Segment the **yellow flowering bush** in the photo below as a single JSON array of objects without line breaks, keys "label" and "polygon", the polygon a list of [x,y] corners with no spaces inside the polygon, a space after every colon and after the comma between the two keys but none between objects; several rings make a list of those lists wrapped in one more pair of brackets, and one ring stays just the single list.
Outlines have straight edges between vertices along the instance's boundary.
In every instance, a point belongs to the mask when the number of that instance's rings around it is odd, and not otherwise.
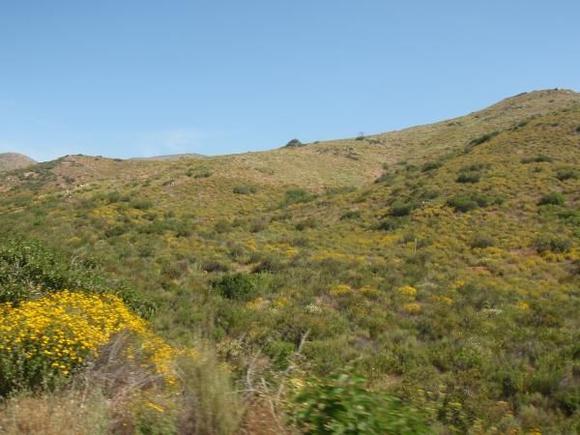
[{"label": "yellow flowering bush", "polygon": [[352,288],[348,285],[344,284],[338,284],[331,288],[329,292],[332,296],[338,297],[339,296],[343,296],[351,293],[352,292]]},{"label": "yellow flowering bush", "polygon": [[416,303],[408,303],[403,306],[403,311],[408,314],[412,315],[416,315],[421,313],[422,309],[420,304]]},{"label": "yellow flowering bush", "polygon": [[161,374],[169,374],[172,348],[148,329],[146,322],[128,309],[121,299],[113,295],[80,293],[68,291],[60,291],[36,300],[25,301],[17,306],[7,303],[0,305],[0,395],[19,387],[33,387],[50,385],[83,365],[90,358],[96,356],[100,348],[108,342],[114,335],[123,331],[129,331],[142,339],[143,350],[150,356],[151,362]]},{"label": "yellow flowering bush", "polygon": [[402,296],[412,300],[414,300],[416,296],[417,292],[416,288],[413,287],[409,285],[404,285],[406,286],[403,286],[398,289],[398,293]]}]

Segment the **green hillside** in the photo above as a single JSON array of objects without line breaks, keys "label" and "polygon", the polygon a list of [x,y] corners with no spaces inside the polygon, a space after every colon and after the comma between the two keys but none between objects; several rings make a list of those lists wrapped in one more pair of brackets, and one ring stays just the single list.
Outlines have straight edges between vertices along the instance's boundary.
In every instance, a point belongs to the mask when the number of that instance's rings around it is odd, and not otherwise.
[{"label": "green hillside", "polygon": [[[247,397],[246,428],[277,423],[306,430],[313,417],[304,400],[294,400],[296,388],[309,399],[319,400],[320,386],[342,373],[364,378],[365,391],[385,392],[418,414],[416,418],[436,433],[573,433],[580,429],[580,94],[571,91],[549,90],[521,94],[460,118],[388,133],[229,156],[151,160],[121,160],[75,155],[0,174],[0,232],[5,240],[20,236],[39,240],[75,259],[90,259],[101,265],[104,277],[120,281],[158,308],[151,319],[154,330],[174,345],[188,345],[193,337],[210,342],[244,389],[260,392]],[[275,417],[260,417],[261,408],[273,409]]]}]

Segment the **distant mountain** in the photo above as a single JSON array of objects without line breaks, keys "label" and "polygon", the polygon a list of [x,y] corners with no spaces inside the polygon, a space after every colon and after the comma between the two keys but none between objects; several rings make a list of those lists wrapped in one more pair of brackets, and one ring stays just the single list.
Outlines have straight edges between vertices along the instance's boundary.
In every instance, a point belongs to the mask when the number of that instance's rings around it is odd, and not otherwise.
[{"label": "distant mountain", "polygon": [[36,164],[36,161],[22,154],[16,153],[0,153],[0,172],[23,168]]}]

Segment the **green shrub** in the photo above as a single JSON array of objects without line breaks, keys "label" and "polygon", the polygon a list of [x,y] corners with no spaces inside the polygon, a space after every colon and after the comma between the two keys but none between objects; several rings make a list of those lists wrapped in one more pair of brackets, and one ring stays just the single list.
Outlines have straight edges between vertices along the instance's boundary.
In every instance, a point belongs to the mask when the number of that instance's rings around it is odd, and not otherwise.
[{"label": "green shrub", "polygon": [[545,195],[539,200],[538,205],[542,206],[545,205],[563,205],[565,202],[565,198],[561,193],[557,192],[553,192]]},{"label": "green shrub", "polygon": [[393,231],[400,227],[401,225],[400,221],[397,219],[389,218],[385,218],[378,222],[377,224],[374,228],[378,230],[389,231]]},{"label": "green shrub", "polygon": [[438,161],[433,161],[435,162],[428,162],[422,165],[421,170],[423,172],[429,172],[437,169],[441,167],[442,166],[442,162]]},{"label": "green shrub", "polygon": [[467,212],[480,207],[486,207],[491,205],[503,203],[503,198],[496,196],[491,196],[478,193],[473,193],[469,194],[463,194],[454,196],[447,201],[447,205],[451,206],[456,212]]},{"label": "green shrub", "polygon": [[438,197],[440,193],[438,191],[434,190],[426,189],[427,190],[422,190],[419,195],[419,199],[422,200],[426,201],[434,199]]},{"label": "green shrub", "polygon": [[233,193],[238,194],[246,195],[251,194],[253,194],[257,192],[257,188],[255,186],[243,185],[238,185],[233,188]]},{"label": "green shrub", "polygon": [[221,234],[226,233],[232,230],[232,223],[225,219],[219,219],[214,225],[214,229],[217,233]]},{"label": "green shrub", "polygon": [[549,251],[559,253],[564,253],[569,251],[572,246],[572,243],[569,239],[558,236],[548,235],[542,235],[535,239],[534,244],[535,249],[536,248],[537,252],[541,253]]},{"label": "green shrub", "polygon": [[459,172],[469,172],[480,171],[491,168],[491,165],[487,163],[477,163],[475,164],[467,165],[462,167]]},{"label": "green shrub", "polygon": [[128,227],[125,225],[117,225],[110,227],[105,230],[105,236],[108,237],[118,237],[124,234],[128,231]]},{"label": "green shrub", "polygon": [[382,183],[391,181],[394,179],[395,175],[394,173],[387,171],[383,172],[379,177],[376,178],[374,182],[378,184],[378,183]]},{"label": "green shrub", "polygon": [[571,179],[575,180],[578,179],[578,172],[576,169],[572,168],[561,168],[563,169],[559,169],[556,173],[556,178],[561,181],[565,181]]},{"label": "green shrub", "polygon": [[[212,174],[212,172],[208,169],[201,169],[193,173],[194,178],[196,179],[209,178]],[[188,173],[189,175],[189,170]]]},{"label": "green shrub", "polygon": [[492,131],[494,132],[487,133],[476,138],[475,138],[469,142],[469,147],[473,147],[484,143],[489,141],[500,133],[499,131]]},{"label": "green shrub", "polygon": [[341,215],[340,220],[352,220],[359,219],[361,216],[361,212],[357,210],[349,210]]},{"label": "green shrub", "polygon": [[151,201],[143,199],[136,199],[132,201],[131,201],[129,205],[131,207],[140,210],[146,210],[150,209],[153,205]]},{"label": "green shrub", "polygon": [[495,245],[495,242],[493,238],[487,235],[485,235],[479,234],[481,235],[477,235],[471,240],[470,245],[471,248],[477,248],[481,249],[493,246]]},{"label": "green shrub", "polygon": [[303,220],[299,222],[295,225],[296,230],[301,231],[308,229],[317,228],[318,224],[317,220],[312,217]]},{"label": "green shrub", "polygon": [[253,220],[252,220],[249,226],[249,231],[252,233],[257,233],[263,231],[267,228],[269,224],[269,220],[265,218],[257,218]]},{"label": "green shrub", "polygon": [[401,217],[409,215],[413,210],[415,208],[415,204],[412,202],[407,202],[400,200],[396,200],[390,207],[390,215],[396,217]]},{"label": "green shrub", "polygon": [[310,434],[421,434],[429,433],[428,427],[415,410],[405,405],[398,399],[383,393],[369,391],[365,386],[366,382],[364,378],[346,375],[339,375],[328,379],[317,381],[305,387],[295,399],[297,405],[294,415],[295,421],[303,433]]},{"label": "green shrub", "polygon": [[215,260],[209,260],[202,263],[201,268],[204,271],[209,273],[220,272],[227,272],[230,268],[225,264],[219,261]]},{"label": "green shrub", "polygon": [[474,209],[478,208],[479,204],[475,200],[468,196],[465,195],[461,196],[456,196],[448,200],[447,203],[450,206],[455,209],[455,211],[463,212],[467,212]]},{"label": "green shrub", "polygon": [[301,147],[305,145],[299,140],[295,138],[295,139],[290,140],[285,146],[286,147],[292,148],[293,147]]},{"label": "green shrub", "polygon": [[579,229],[580,227],[580,210],[570,209],[564,209],[557,214],[558,218],[564,221],[573,225],[576,225]]},{"label": "green shrub", "polygon": [[542,154],[536,156],[524,158],[521,161],[521,163],[526,164],[531,163],[552,162],[553,158],[550,157]]},{"label": "green shrub", "polygon": [[283,205],[289,205],[299,203],[307,202],[312,200],[316,196],[302,189],[291,189],[286,191],[284,200]]},{"label": "green shrub", "polygon": [[458,176],[456,180],[457,182],[462,183],[476,183],[480,181],[481,175],[479,172],[463,172],[458,175]]},{"label": "green shrub", "polygon": [[246,301],[254,298],[257,294],[258,289],[256,279],[252,275],[241,273],[227,274],[213,283],[213,287],[218,290],[221,295],[227,299],[240,300]]}]

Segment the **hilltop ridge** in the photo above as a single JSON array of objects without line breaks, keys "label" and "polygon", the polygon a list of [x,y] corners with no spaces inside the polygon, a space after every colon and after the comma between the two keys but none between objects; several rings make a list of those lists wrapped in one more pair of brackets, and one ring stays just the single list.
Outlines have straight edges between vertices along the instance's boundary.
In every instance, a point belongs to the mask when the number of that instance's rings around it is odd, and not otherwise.
[{"label": "hilltop ridge", "polygon": [[132,159],[126,160],[78,155],[65,157],[38,165],[38,172],[46,168],[52,180],[62,186],[83,184],[98,179],[107,179],[128,182],[132,179],[153,179],[171,173],[174,184],[179,185],[187,181],[187,177],[176,177],[172,173],[180,167],[191,166],[184,172],[195,171],[210,172],[216,177],[231,183],[240,180],[274,186],[285,185],[295,185],[319,191],[326,188],[356,186],[371,182],[380,175],[385,164],[393,164],[403,160],[418,163],[426,159],[434,159],[454,149],[465,146],[472,140],[487,133],[506,129],[539,115],[559,110],[565,110],[580,105],[580,94],[570,90],[544,90],[524,93],[503,100],[479,111],[445,121],[362,137],[315,142],[298,147],[285,147],[271,150],[219,156],[180,155],[149,159]]},{"label": "hilltop ridge", "polygon": [[5,171],[9,171],[24,168],[36,164],[37,162],[25,155],[19,153],[10,152],[6,153],[0,153],[0,172]]}]

